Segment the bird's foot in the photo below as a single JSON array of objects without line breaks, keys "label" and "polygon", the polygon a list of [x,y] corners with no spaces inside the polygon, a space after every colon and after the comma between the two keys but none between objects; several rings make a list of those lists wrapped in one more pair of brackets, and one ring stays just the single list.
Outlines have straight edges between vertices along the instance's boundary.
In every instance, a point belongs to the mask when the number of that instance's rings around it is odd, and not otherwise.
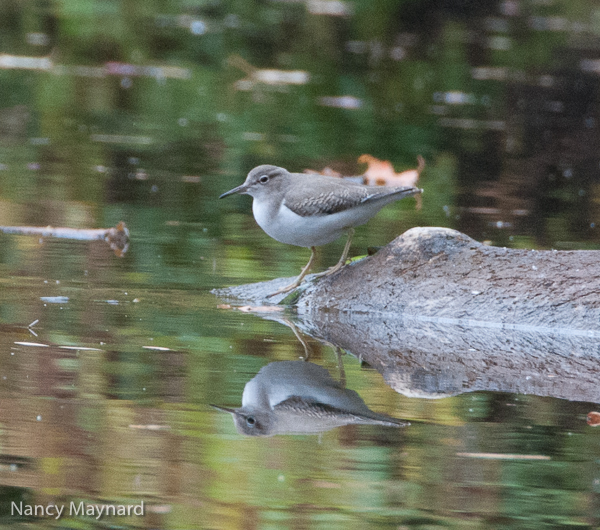
[{"label": "bird's foot", "polygon": [[322,272],[314,274],[313,276],[314,278],[318,278],[328,276],[333,274],[337,272],[343,268],[345,266],[345,262],[338,262],[337,264]]},{"label": "bird's foot", "polygon": [[300,274],[295,281],[271,294],[267,295],[266,298],[270,298],[279,294],[287,293],[291,291],[299,286],[310,269],[315,258],[316,251],[315,247],[311,247],[311,256],[308,262],[302,270]]},{"label": "bird's foot", "polygon": [[323,272],[313,275],[317,278],[331,275],[337,272],[345,266],[350,248],[351,243],[354,233],[354,229],[350,227],[347,231],[348,237],[342,254],[337,264]]},{"label": "bird's foot", "polygon": [[292,283],[288,285],[283,287],[276,291],[267,295],[266,294],[266,298],[270,298],[275,296],[281,294],[289,292],[293,290],[299,286],[302,280],[300,279],[301,280],[297,280]]},{"label": "bird's foot", "polygon": [[[299,279],[288,285],[283,287],[276,291],[267,295],[266,294],[266,298],[270,298],[280,294],[287,293],[295,289],[301,285],[303,278]],[[313,278],[319,278],[323,277],[328,276],[337,272],[345,266],[345,263],[338,262],[335,266],[331,267],[325,271],[318,273],[312,275]]]}]

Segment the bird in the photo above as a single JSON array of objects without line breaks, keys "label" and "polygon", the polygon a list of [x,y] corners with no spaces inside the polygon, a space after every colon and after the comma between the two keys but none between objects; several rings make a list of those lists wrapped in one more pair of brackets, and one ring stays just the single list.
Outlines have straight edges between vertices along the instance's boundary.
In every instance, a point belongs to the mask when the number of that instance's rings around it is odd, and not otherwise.
[{"label": "bird", "polygon": [[312,249],[310,259],[294,282],[267,296],[269,297],[288,292],[298,287],[312,266],[316,255],[316,248],[334,241],[346,233],[347,241],[339,261],[335,266],[315,276],[325,276],[333,274],[342,268],[347,259],[355,227],[366,223],[386,205],[406,197],[422,193],[422,189],[411,186],[390,187],[365,185],[325,175],[298,173],[291,173],[284,168],[272,165],[260,165],[249,172],[244,183],[222,194],[219,199],[235,194],[246,194],[253,197],[252,209],[255,220],[268,235],[279,242]]},{"label": "bird", "polygon": [[276,361],[263,366],[255,377],[246,383],[242,397],[242,406],[238,408],[229,408],[210,404],[215,409],[232,414],[236,428],[240,434],[251,436],[272,436],[278,434],[307,434],[323,432],[343,425],[352,424],[380,425],[390,427],[404,427],[411,423],[371,411],[359,395],[354,391],[343,387],[340,383],[333,379],[327,369],[311,362],[299,360],[300,361]]}]

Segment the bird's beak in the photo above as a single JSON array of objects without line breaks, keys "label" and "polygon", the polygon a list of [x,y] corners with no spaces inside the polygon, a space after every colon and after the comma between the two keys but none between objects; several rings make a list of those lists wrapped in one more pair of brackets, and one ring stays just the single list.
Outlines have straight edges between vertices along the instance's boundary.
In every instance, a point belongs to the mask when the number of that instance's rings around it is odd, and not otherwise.
[{"label": "bird's beak", "polygon": [[246,193],[246,192],[248,188],[246,184],[245,183],[241,185],[226,192],[221,195],[220,195],[219,199],[221,199],[233,194],[237,194],[242,193],[240,194]]},{"label": "bird's beak", "polygon": [[226,412],[231,414],[235,414],[236,410],[231,408],[224,407],[212,404],[208,404],[212,407],[222,412]]}]

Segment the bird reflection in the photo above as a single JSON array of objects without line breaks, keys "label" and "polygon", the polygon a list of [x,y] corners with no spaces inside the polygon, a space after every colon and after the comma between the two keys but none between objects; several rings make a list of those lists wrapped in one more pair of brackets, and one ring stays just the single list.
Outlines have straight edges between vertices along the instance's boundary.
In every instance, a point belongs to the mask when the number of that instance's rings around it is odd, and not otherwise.
[{"label": "bird reflection", "polygon": [[360,424],[399,427],[410,425],[409,423],[371,411],[355,391],[343,388],[341,384],[334,380],[326,369],[308,361],[282,361],[271,363],[263,367],[254,378],[245,385],[242,398],[242,407],[235,409],[212,405],[216,409],[232,414],[238,433],[250,436],[270,436],[278,434],[306,434],[323,432],[346,424]]}]

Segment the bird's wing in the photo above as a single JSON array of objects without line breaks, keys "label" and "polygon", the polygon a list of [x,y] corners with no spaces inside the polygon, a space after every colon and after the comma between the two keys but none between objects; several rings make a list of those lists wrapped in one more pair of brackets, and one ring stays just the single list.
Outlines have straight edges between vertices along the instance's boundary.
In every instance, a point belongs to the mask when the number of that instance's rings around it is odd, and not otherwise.
[{"label": "bird's wing", "polygon": [[345,182],[340,179],[331,178],[330,182],[319,182],[320,193],[312,195],[306,194],[306,188],[293,188],[286,193],[284,200],[284,205],[299,216],[305,217],[317,215],[328,215],[344,211],[355,206],[395,195],[401,195],[399,198],[420,193],[420,189],[411,187],[389,188],[378,186],[366,186]]},{"label": "bird's wing", "polygon": [[[313,215],[328,215],[346,210],[361,203],[368,195],[367,191],[360,187],[350,188],[346,186],[336,186],[337,182],[326,183],[325,185],[321,182],[319,186],[321,192],[313,194],[307,194],[304,189],[294,188],[287,192],[284,199],[284,204],[291,210],[302,217],[307,217]],[[310,189],[307,185],[306,189]]]},{"label": "bird's wing", "polygon": [[305,419],[311,416],[320,419],[325,419],[330,418],[344,424],[376,424],[390,426],[405,426],[407,423],[385,415],[372,412],[368,414],[341,409],[332,405],[313,400],[299,396],[292,396],[276,405],[273,410],[278,411],[295,414]]}]

